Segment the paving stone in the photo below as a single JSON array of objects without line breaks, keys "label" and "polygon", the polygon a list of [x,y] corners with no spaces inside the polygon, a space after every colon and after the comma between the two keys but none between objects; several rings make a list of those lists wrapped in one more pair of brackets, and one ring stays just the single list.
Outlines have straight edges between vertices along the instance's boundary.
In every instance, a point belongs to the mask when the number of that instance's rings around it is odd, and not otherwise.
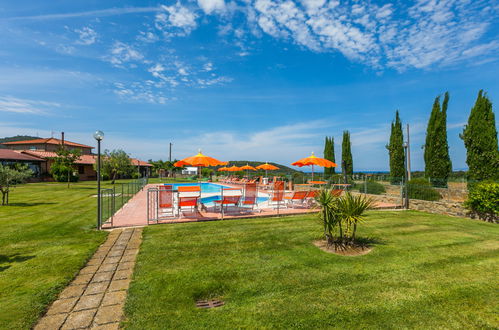
[{"label": "paving stone", "polygon": [[89,284],[86,290],[85,289],[84,295],[90,295],[100,293],[104,293],[106,290],[109,284],[109,281],[105,281],[107,282],[101,282],[93,283]]},{"label": "paving stone", "polygon": [[69,298],[73,297],[77,297],[81,295],[85,289],[87,287],[84,285],[70,285],[63,290],[59,297],[61,299]]},{"label": "paving stone", "polygon": [[92,258],[87,262],[87,266],[99,266],[102,262],[102,261],[106,259]]},{"label": "paving stone", "polygon": [[91,327],[91,329],[100,330],[115,330],[119,329],[119,322],[114,322],[116,323],[109,323],[102,325],[96,325]]},{"label": "paving stone", "polygon": [[93,274],[86,274],[82,275],[80,274],[73,280],[72,284],[88,284],[92,278]]},{"label": "paving stone", "polygon": [[113,277],[113,272],[99,272],[101,273],[96,273],[93,278],[91,283],[107,281],[110,281]]},{"label": "paving stone", "polygon": [[57,314],[59,315],[54,315],[46,316],[40,319],[38,323],[35,325],[34,329],[37,330],[58,329],[59,329],[64,322],[66,318],[67,314]]},{"label": "paving stone", "polygon": [[90,309],[92,310],[87,310],[76,312],[69,314],[67,319],[62,328],[63,329],[75,329],[89,327],[92,323],[94,316],[96,312],[96,309]]},{"label": "paving stone", "polygon": [[85,296],[82,296],[76,305],[73,311],[77,311],[89,309],[94,309],[98,308],[101,302],[104,295],[104,293],[99,294]]},{"label": "paving stone", "polygon": [[124,253],[124,256],[134,255],[135,256],[138,254],[139,250],[140,249],[126,249]]},{"label": "paving stone", "polygon": [[103,262],[103,264],[114,264],[119,262],[121,258],[122,257],[106,257]]},{"label": "paving stone", "polygon": [[96,252],[93,256],[92,258],[100,259],[104,259],[108,254],[108,251],[104,252]]},{"label": "paving stone", "polygon": [[105,295],[101,305],[104,306],[114,305],[119,304],[123,304],[125,301],[127,293],[127,292],[123,290],[121,291],[107,292]]},{"label": "paving stone", "polygon": [[121,260],[120,261],[121,263],[128,262],[134,262],[136,258],[136,256],[134,255],[130,255],[126,256],[123,256]]},{"label": "paving stone", "polygon": [[99,325],[115,322],[120,322],[121,319],[123,314],[123,305],[121,304],[119,305],[115,305],[103,307],[101,307],[95,316],[94,322]]},{"label": "paving stone", "polygon": [[111,291],[125,290],[128,289],[130,281],[131,280],[113,280],[110,285],[108,290]]},{"label": "paving stone", "polygon": [[108,255],[108,257],[121,257],[123,255],[123,251],[125,250],[119,250],[115,251],[110,251]]},{"label": "paving stone", "polygon": [[130,269],[115,271],[113,279],[115,280],[130,279],[132,278],[133,270],[132,268],[128,268]]},{"label": "paving stone", "polygon": [[81,269],[79,274],[83,275],[88,274],[92,274],[96,272],[98,270],[99,266],[87,266]]},{"label": "paving stone", "polygon": [[60,299],[59,299],[53,302],[53,303],[50,307],[47,312],[47,315],[50,315],[64,313],[69,313],[72,309],[78,299],[78,297],[72,297],[74,298]]},{"label": "paving stone", "polygon": [[97,272],[111,272],[116,270],[118,266],[118,264],[104,264],[102,265],[101,265]]},{"label": "paving stone", "polygon": [[133,268],[134,264],[133,262],[122,262],[124,263],[120,263],[117,268],[118,271]]}]

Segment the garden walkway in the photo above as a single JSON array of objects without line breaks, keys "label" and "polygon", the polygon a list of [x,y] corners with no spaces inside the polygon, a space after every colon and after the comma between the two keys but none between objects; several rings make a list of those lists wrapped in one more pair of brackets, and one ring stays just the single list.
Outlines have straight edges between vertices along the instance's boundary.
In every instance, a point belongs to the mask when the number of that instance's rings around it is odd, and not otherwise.
[{"label": "garden walkway", "polygon": [[58,298],[49,308],[45,316],[41,318],[35,327],[35,329],[118,329],[123,313],[123,308],[136,259],[142,239],[142,228],[129,228],[113,230],[109,235],[105,243],[101,245],[97,251],[73,281],[61,293]]}]

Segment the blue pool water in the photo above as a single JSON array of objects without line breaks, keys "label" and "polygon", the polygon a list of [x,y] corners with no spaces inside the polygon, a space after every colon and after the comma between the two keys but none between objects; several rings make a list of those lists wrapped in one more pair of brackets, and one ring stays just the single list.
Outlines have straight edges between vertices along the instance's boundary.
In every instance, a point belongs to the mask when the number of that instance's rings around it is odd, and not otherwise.
[{"label": "blue pool water", "polygon": [[[201,198],[201,201],[204,205],[209,206],[213,206],[214,202],[212,201],[216,200],[220,200],[221,198],[221,196],[217,195],[219,196],[213,196]],[[268,197],[258,197],[257,199],[257,203],[261,203],[267,201],[268,199]]]},{"label": "blue pool water", "polygon": [[173,190],[177,190],[179,186],[194,186],[201,185],[201,193],[220,193],[221,188],[230,188],[230,187],[218,184],[212,183],[177,183],[173,184]]}]

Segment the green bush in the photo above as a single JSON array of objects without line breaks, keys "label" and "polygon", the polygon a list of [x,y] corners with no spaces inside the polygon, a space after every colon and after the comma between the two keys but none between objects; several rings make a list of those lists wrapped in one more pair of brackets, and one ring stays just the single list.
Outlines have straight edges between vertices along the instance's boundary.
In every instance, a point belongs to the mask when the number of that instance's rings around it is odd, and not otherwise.
[{"label": "green bush", "polygon": [[464,204],[466,208],[470,210],[471,214],[483,220],[491,222],[498,222],[499,218],[499,183],[493,182],[481,182],[483,183],[476,184],[470,192],[467,200]]},{"label": "green bush", "polygon": [[55,162],[54,162],[52,166],[51,167],[51,174],[55,181],[60,182],[67,182],[68,180],[68,170],[70,174],[70,182],[76,182],[79,180],[79,176],[75,170],[73,169]]},{"label": "green bush", "polygon": [[438,191],[434,189],[431,185],[426,179],[422,178],[416,178],[409,181],[407,185],[408,191],[408,195],[410,199],[415,199],[431,201],[437,201],[441,199],[441,197]]},{"label": "green bush", "polygon": [[377,194],[377,195],[385,193],[386,191],[383,185],[377,182],[373,181],[368,181],[365,183],[360,183],[356,185],[359,190],[359,192],[363,193],[372,194]]}]

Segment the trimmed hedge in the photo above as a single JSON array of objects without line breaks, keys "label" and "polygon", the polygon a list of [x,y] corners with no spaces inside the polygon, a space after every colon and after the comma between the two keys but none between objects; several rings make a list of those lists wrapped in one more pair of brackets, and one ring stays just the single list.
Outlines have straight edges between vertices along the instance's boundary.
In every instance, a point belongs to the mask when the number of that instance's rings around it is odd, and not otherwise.
[{"label": "trimmed hedge", "polygon": [[375,194],[377,195],[382,194],[386,192],[385,187],[381,184],[377,182],[373,181],[367,181],[367,183],[358,183],[357,185],[357,189],[358,187],[360,193]]},{"label": "trimmed hedge", "polygon": [[409,180],[407,185],[408,191],[408,195],[410,199],[414,199],[432,201],[437,201],[441,199],[441,196],[437,190],[435,190],[427,180],[423,178],[414,178],[416,179]]}]

